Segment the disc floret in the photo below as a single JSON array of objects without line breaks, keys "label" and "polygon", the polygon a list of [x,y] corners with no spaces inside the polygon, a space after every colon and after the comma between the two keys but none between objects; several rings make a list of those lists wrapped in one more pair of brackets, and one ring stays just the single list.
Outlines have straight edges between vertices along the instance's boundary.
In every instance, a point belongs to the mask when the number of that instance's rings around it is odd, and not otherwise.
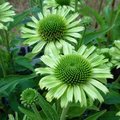
[{"label": "disc floret", "polygon": [[62,39],[63,39],[66,27],[66,23],[65,18],[64,20],[61,16],[57,15],[50,15],[48,16],[39,22],[38,31],[38,32],[42,38],[44,40],[48,42],[52,41],[56,41]]},{"label": "disc floret", "polygon": [[55,68],[55,74],[57,79],[61,80],[66,83],[72,85],[74,85],[86,82],[91,78],[92,74],[92,68],[88,61],[81,56],[80,55],[76,55],[72,54],[74,55],[70,54],[72,55],[67,55],[62,58],[61,59]]}]

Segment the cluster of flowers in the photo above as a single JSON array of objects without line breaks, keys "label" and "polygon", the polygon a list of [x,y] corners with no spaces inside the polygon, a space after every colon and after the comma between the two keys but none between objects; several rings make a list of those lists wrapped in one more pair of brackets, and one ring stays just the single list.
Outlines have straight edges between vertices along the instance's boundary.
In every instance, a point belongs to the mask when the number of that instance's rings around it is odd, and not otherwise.
[{"label": "cluster of flowers", "polygon": [[[65,107],[71,102],[75,102],[75,103],[79,102],[81,106],[87,106],[89,101],[94,102],[96,99],[103,103],[104,100],[100,91],[106,94],[108,91],[107,87],[105,86],[107,78],[112,78],[112,74],[110,72],[110,68],[107,64],[109,59],[106,59],[104,55],[98,53],[95,46],[88,47],[85,45],[81,45],[76,51],[75,46],[82,37],[81,32],[85,28],[80,24],[81,20],[79,14],[73,11],[73,7],[76,1],[72,0],[44,0],[44,4],[48,6],[43,8],[43,12],[38,13],[37,17],[31,16],[31,22],[28,22],[26,26],[22,28],[22,38],[25,38],[24,44],[30,45],[35,45],[31,53],[38,53],[42,50],[44,51],[44,55],[40,58],[42,62],[47,66],[45,67],[35,68],[36,73],[44,75],[44,77],[40,80],[39,85],[42,90],[44,88],[48,90],[48,92],[46,95],[46,99],[50,102],[54,99],[60,99],[61,107]],[[9,3],[5,3],[0,6],[0,14],[2,14],[0,17],[0,29],[6,28],[4,23],[6,23],[13,20],[12,16],[14,15],[14,11],[11,10],[11,6]],[[120,40],[115,41],[115,46],[109,49],[109,52],[112,58],[111,61],[115,66],[120,67]],[[36,99],[36,95],[32,94],[33,97],[30,97],[29,90],[32,89],[28,89],[22,93],[21,98],[22,102],[27,106],[28,102],[32,103],[34,102],[30,101]],[[27,101],[27,97],[30,99],[32,99]]]}]

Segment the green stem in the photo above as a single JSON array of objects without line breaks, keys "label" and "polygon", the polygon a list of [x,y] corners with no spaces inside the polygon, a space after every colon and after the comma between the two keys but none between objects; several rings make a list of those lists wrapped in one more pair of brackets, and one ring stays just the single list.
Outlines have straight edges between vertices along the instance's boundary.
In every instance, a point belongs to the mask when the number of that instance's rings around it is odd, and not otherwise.
[{"label": "green stem", "polygon": [[[102,9],[102,7],[104,0],[101,0],[100,3],[98,11],[99,15]],[[97,22],[96,21],[95,28],[99,27],[98,26]]]},{"label": "green stem", "polygon": [[8,52],[10,55],[10,46],[9,39],[9,35],[8,31],[5,30],[5,32],[4,30],[5,34],[6,46]]},{"label": "green stem", "polygon": [[6,76],[6,70],[4,68],[4,63],[2,57],[0,55],[0,58],[1,64],[0,64],[3,74],[4,79]]},{"label": "green stem", "polygon": [[36,105],[32,105],[32,108],[36,116],[37,120],[43,120],[41,116],[36,107]]},{"label": "green stem", "polygon": [[78,0],[75,0],[75,13],[77,11],[78,5]]},{"label": "green stem", "polygon": [[61,120],[66,120],[66,115],[69,108],[69,104],[66,108],[63,108],[62,113],[60,119]]},{"label": "green stem", "polygon": [[76,49],[80,49],[78,48],[84,43],[84,39],[86,32],[87,29],[85,25],[84,27],[85,29],[82,35],[82,36],[81,40],[78,41],[78,45],[77,45]]}]

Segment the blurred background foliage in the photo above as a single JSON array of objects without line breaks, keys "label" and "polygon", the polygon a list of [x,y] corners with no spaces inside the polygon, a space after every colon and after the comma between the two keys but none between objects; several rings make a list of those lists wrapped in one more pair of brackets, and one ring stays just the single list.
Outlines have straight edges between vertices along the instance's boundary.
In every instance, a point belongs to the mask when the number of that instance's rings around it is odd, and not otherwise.
[{"label": "blurred background foliage", "polygon": [[[9,24],[8,31],[0,31],[0,36],[1,34],[0,41],[0,120],[6,120],[9,113],[14,114],[14,111],[18,112],[19,114],[23,116],[19,111],[18,107],[20,104],[18,99],[21,92],[26,88],[30,87],[34,88],[39,89],[38,86],[39,78],[35,75],[34,70],[35,66],[39,66],[41,64],[39,60],[35,54],[30,54],[31,48],[27,47],[22,44],[22,40],[20,36],[20,27],[29,21],[29,16],[34,15],[42,9],[42,0],[0,0],[0,4],[6,1],[9,1],[13,5],[16,12],[16,16],[14,18],[14,22]],[[77,10],[80,14],[82,19],[85,16],[90,17],[88,24],[84,23],[85,29],[83,33],[82,43],[89,45],[94,44],[100,48],[108,47],[106,48],[110,48],[115,40],[120,39],[120,0],[78,0],[82,3],[80,7],[79,5]],[[84,120],[86,117],[86,120],[119,120],[120,118],[116,114],[120,109],[120,85],[118,77],[120,73],[120,69],[114,68],[111,70],[114,76],[114,79],[108,79],[108,86],[111,92],[106,96],[104,96],[105,102],[101,104],[96,103],[96,106],[90,106],[88,110],[82,109],[78,106],[72,105],[68,113],[69,117],[67,118],[73,120],[73,117],[77,120],[80,118],[80,120]],[[81,45],[81,41],[78,45],[79,46]],[[72,109],[76,110],[73,113]],[[81,114],[83,114],[82,116],[81,118]],[[40,54],[39,56],[43,53]],[[44,104],[44,99],[43,102]]]}]

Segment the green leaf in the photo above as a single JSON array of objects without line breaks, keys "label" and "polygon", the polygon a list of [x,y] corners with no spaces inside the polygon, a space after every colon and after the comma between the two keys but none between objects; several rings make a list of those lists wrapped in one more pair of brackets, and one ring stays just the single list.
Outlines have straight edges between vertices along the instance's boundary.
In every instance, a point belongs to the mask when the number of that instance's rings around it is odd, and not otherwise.
[{"label": "green leaf", "polygon": [[105,94],[104,100],[105,98],[105,103],[108,104],[120,104],[120,93],[116,91],[112,90],[110,90],[110,91],[106,96]]},{"label": "green leaf", "polygon": [[5,78],[1,78],[0,81],[0,94],[6,93],[10,94],[10,92],[11,92],[15,89],[16,85],[24,81],[29,80],[35,77],[37,75],[34,74],[30,74],[32,75],[18,75],[8,76]]},{"label": "green leaf", "polygon": [[105,22],[102,16],[94,9],[88,6],[85,5],[81,7],[80,11],[81,15],[82,13],[84,17],[85,15],[88,16],[95,17],[95,18],[97,22],[98,23],[102,26],[101,27],[105,25]]},{"label": "green leaf", "polygon": [[26,116],[30,118],[30,120],[36,120],[36,118],[35,114],[31,111],[25,108],[18,106],[20,107],[18,107],[20,111],[26,115]]},{"label": "green leaf", "polygon": [[105,110],[98,112],[88,117],[86,120],[96,120],[107,111]]},{"label": "green leaf", "polygon": [[84,107],[82,107],[81,109],[80,104],[71,104],[69,109],[67,113],[68,117],[69,119],[70,117],[70,119],[75,117],[79,117],[85,112],[86,108]]},{"label": "green leaf", "polygon": [[58,114],[57,113],[47,101],[39,94],[38,99],[39,97],[39,102],[38,103],[41,107],[44,113],[48,119],[49,120],[60,120],[58,118]]},{"label": "green leaf", "polygon": [[21,56],[19,56],[15,58],[15,63],[19,65],[29,69],[29,70],[34,71],[33,67],[31,63],[31,59],[30,61],[28,58]]},{"label": "green leaf", "polygon": [[120,117],[118,116],[116,116],[116,111],[109,111],[107,112],[98,119],[101,120],[120,120]]},{"label": "green leaf", "polygon": [[29,13],[35,13],[39,11],[40,9],[36,7],[33,7],[33,8],[26,10],[23,12],[14,16],[14,22],[11,22],[8,27],[8,30],[10,30],[17,26],[17,25],[21,24],[24,19],[28,16],[31,14]]},{"label": "green leaf", "polygon": [[113,26],[109,27],[106,28],[102,29],[101,29],[95,32],[96,31],[88,33],[84,36],[84,44],[87,44],[99,37],[103,35],[113,28]]}]

